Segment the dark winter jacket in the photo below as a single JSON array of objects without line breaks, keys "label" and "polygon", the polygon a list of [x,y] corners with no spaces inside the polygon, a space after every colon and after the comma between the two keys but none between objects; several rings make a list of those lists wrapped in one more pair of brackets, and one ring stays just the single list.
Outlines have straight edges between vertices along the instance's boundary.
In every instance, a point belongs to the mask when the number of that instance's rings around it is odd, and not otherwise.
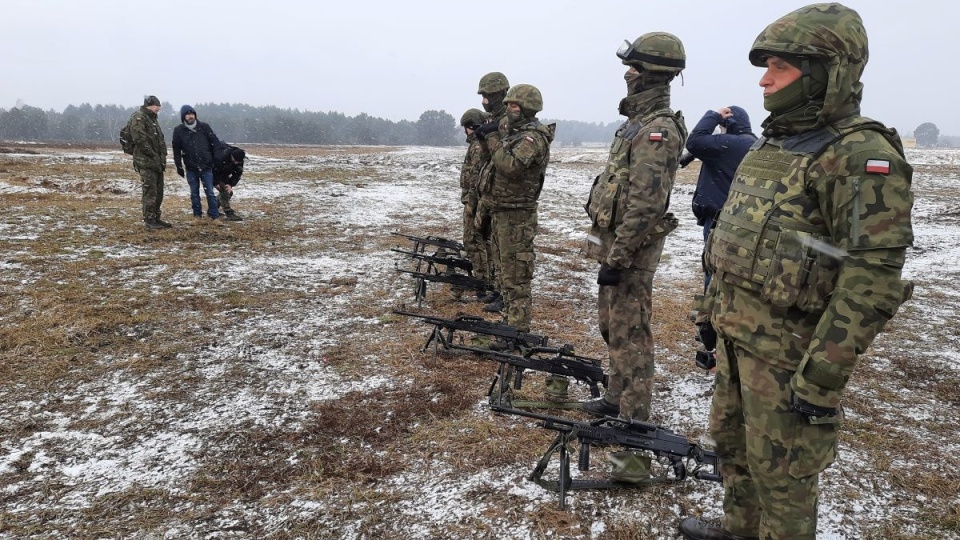
[{"label": "dark winter jacket", "polygon": [[733,105],[730,109],[733,114],[725,123],[726,133],[714,134],[715,128],[723,122],[722,116],[716,111],[708,111],[690,133],[686,143],[687,150],[696,158],[702,162],[696,190],[693,197],[692,207],[699,224],[703,225],[704,221],[717,215],[725,203],[734,174],[744,156],[758,138],[752,133],[749,117],[744,109]]},{"label": "dark winter jacket", "polygon": [[184,169],[195,172],[200,172],[213,169],[215,161],[215,153],[221,145],[221,143],[209,125],[198,120],[194,129],[189,129],[184,122],[186,114],[192,112],[196,114],[195,110],[187,104],[181,107],[181,124],[176,126],[173,133],[172,142],[174,162],[178,170]]},{"label": "dark winter jacket", "polygon": [[215,185],[225,184],[236,187],[243,173],[243,169],[244,165],[242,161],[235,163],[231,157],[232,150],[236,148],[228,145],[224,147],[223,151],[218,153],[218,158],[215,163],[213,170],[214,182]]}]

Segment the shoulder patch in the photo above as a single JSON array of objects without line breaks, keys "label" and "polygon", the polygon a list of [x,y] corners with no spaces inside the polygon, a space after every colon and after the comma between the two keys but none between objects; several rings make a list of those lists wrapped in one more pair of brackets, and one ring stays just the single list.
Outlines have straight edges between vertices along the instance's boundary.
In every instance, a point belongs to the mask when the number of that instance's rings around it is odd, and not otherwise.
[{"label": "shoulder patch", "polygon": [[648,137],[649,142],[650,141],[662,141],[664,137],[664,133],[662,132],[651,132]]},{"label": "shoulder patch", "polygon": [[882,174],[885,175],[890,173],[890,164],[889,160],[873,159],[868,159],[866,163],[865,170],[866,173]]},{"label": "shoulder patch", "polygon": [[528,135],[523,137],[528,141],[532,143],[536,142],[535,141],[531,136]]}]

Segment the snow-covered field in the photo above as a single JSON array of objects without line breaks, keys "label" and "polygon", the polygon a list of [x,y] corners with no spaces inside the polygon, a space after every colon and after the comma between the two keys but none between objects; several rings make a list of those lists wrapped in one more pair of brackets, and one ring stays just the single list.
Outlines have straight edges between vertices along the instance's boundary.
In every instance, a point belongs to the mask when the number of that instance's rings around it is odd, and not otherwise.
[{"label": "snow-covered field", "polygon": [[[197,483],[218,444],[240,455],[257,450],[230,433],[251,429],[294,430],[313,423],[319,406],[348,395],[404,387],[405,375],[371,353],[360,358],[383,369],[346,369],[333,360],[346,348],[422,332],[422,327],[387,317],[393,308],[412,301],[412,285],[393,271],[397,258],[384,240],[393,230],[458,237],[460,214],[458,179],[463,148],[263,148],[250,148],[248,171],[233,204],[248,220],[211,229],[209,253],[188,268],[170,271],[181,250],[176,241],[131,235],[105,243],[98,224],[26,214],[18,196],[71,193],[91,196],[77,184],[95,185],[97,196],[112,202],[96,212],[138,226],[138,193],[128,166],[125,178],[93,178],[62,173],[76,163],[127,163],[119,151],[36,149],[36,154],[0,153],[0,277],[0,327],[23,323],[24,313],[44,310],[24,300],[26,291],[51,284],[35,261],[64,266],[97,253],[106,266],[76,279],[122,291],[212,299],[231,294],[280,297],[268,310],[257,304],[223,313],[226,331],[212,324],[206,341],[165,361],[177,367],[156,372],[127,368],[145,359],[111,352],[97,357],[102,375],[24,395],[14,381],[0,383],[0,537],[61,538],[506,538],[622,538],[626,529],[637,538],[674,539],[677,520],[690,514],[719,517],[721,491],[718,485],[692,480],[647,491],[572,492],[565,511],[557,511],[557,496],[524,479],[536,463],[527,459],[474,471],[460,469],[442,444],[436,454],[362,488],[378,496],[368,500],[340,489],[308,490],[309,478],[263,488],[264,493],[198,512]],[[923,482],[957,485],[960,472],[957,393],[941,391],[957,377],[960,235],[960,203],[957,198],[960,150],[909,150],[908,159],[915,165],[915,241],[904,276],[917,282],[916,295],[872,347],[850,385],[847,409],[853,425],[837,463],[823,475],[818,538],[960,538],[960,494],[933,495]],[[578,345],[596,353],[601,342],[595,327],[595,265],[581,261],[576,251],[586,224],[582,207],[592,179],[602,168],[606,147],[555,148],[541,202],[535,303],[563,306],[560,313],[536,312],[533,331],[550,334],[554,319],[582,321],[589,330]],[[692,365],[692,331],[657,335],[658,343],[689,342],[681,348],[658,345],[657,421],[680,432],[703,432],[709,401],[711,379]],[[701,232],[689,211],[696,171],[685,171],[672,196],[672,208],[681,218],[681,227],[669,237],[655,292],[665,298],[691,294],[700,282]],[[136,491],[148,494],[124,509],[142,525],[100,530],[85,521],[85,509]],[[180,229],[190,228],[185,182],[169,176],[164,216]],[[231,242],[229,230],[265,222],[290,227],[290,234],[259,244]],[[37,244],[46,228],[83,238],[85,246],[42,253]],[[144,342],[174,338],[178,320],[145,333],[135,324],[117,330]],[[522,430],[530,423],[494,416],[486,409],[485,388],[477,388],[473,416]],[[56,174],[20,176],[12,172],[24,163],[49,164]],[[142,519],[153,505],[174,505],[158,519]],[[308,458],[292,444],[287,459],[293,467]],[[905,366],[923,366],[928,377],[919,385]],[[0,341],[1,358],[16,358],[17,345]],[[433,288],[424,312],[446,300]],[[385,449],[372,447],[374,459],[394,459]],[[901,444],[869,443],[869,433]],[[655,500],[660,509],[652,517],[644,511]]]}]

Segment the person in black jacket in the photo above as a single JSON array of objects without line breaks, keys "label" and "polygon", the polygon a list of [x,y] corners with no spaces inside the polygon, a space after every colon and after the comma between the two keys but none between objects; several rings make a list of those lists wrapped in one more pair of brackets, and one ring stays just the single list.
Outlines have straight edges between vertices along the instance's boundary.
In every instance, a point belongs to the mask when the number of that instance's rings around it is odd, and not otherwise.
[{"label": "person in black jacket", "polygon": [[214,184],[218,192],[218,201],[227,221],[242,221],[241,217],[233,210],[230,204],[234,189],[238,183],[243,173],[245,151],[239,148],[226,145],[220,157],[216,162],[213,169]]},{"label": "person in black jacket", "polygon": [[[702,162],[696,189],[693,196],[692,209],[699,225],[703,227],[704,242],[706,241],[713,226],[714,220],[721,210],[727,198],[730,186],[740,162],[757,138],[752,132],[749,117],[745,110],[737,106],[730,106],[707,112],[689,134],[686,145],[690,157],[680,159],[684,166],[695,158]],[[710,280],[710,275],[705,272],[705,290]],[[721,133],[713,134],[719,125]]]},{"label": "person in black jacket", "polygon": [[173,154],[178,175],[185,176],[190,188],[191,201],[193,216],[197,218],[202,217],[202,209],[199,188],[202,181],[208,204],[208,216],[212,219],[219,219],[219,206],[213,184],[213,169],[215,161],[215,151],[222,146],[209,124],[198,121],[195,109],[189,105],[183,105],[180,110],[181,124],[175,127],[172,140]]}]

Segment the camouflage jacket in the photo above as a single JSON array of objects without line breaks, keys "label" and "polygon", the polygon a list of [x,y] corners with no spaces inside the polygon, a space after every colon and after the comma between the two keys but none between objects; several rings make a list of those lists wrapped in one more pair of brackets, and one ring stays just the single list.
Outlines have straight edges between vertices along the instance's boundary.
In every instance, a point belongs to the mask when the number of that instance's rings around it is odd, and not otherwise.
[{"label": "camouflage jacket", "polygon": [[550,155],[550,145],[554,137],[555,124],[545,126],[536,119],[517,128],[508,128],[506,120],[501,122],[500,131],[489,134],[486,138],[486,144],[491,157],[489,163],[481,173],[479,192],[484,208],[489,211],[496,211],[518,209],[536,209]]},{"label": "camouflage jacket", "polygon": [[136,169],[155,170],[165,171],[167,151],[164,136],[157,119],[157,114],[143,106],[131,116],[131,135],[134,143],[133,164]]},{"label": "camouflage jacket", "polygon": [[708,242],[705,257],[708,270],[714,274],[704,305],[718,334],[779,367],[797,371],[790,384],[796,394],[812,404],[837,408],[843,390],[859,357],[912,291],[912,285],[900,279],[907,246],[911,245],[912,168],[905,160],[897,132],[865,118],[855,115],[832,126],[783,138],[760,139],[750,150],[738,170],[725,205]]},{"label": "camouflage jacket", "polygon": [[585,256],[616,268],[636,268],[655,271],[661,253],[648,253],[643,247],[654,243],[675,228],[679,222],[668,211],[670,195],[687,134],[682,114],[669,109],[669,87],[650,90],[625,98],[621,104],[621,112],[629,118],[618,130],[611,146],[605,169],[595,180],[585,207],[591,221],[583,251]]},{"label": "camouflage jacket", "polygon": [[471,134],[467,138],[468,147],[464,161],[461,170],[460,182],[461,192],[461,201],[464,205],[476,207],[479,197],[477,189],[483,160],[481,153],[481,145],[475,135]]}]

